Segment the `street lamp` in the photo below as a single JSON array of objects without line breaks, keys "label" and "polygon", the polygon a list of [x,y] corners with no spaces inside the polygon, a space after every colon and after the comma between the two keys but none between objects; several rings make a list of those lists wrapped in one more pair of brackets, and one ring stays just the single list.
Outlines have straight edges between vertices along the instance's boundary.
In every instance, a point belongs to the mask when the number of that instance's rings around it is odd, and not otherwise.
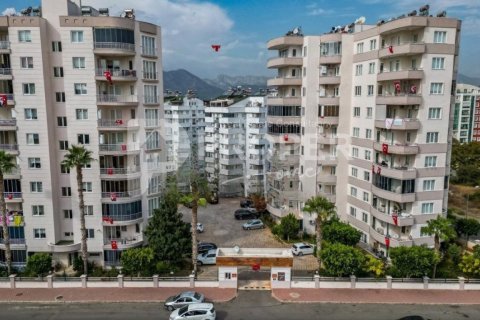
[{"label": "street lamp", "polygon": [[[466,218],[468,218],[469,204],[469,199],[470,193],[468,193],[467,196],[466,211]],[[475,190],[479,189],[480,187],[480,186],[476,185],[478,186],[475,186]]]}]

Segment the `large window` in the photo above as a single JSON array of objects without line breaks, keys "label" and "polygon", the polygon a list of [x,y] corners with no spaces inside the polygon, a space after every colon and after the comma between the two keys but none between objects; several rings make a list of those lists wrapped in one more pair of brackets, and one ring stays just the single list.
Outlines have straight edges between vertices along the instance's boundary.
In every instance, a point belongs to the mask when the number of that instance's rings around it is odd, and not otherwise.
[{"label": "large window", "polygon": [[87,84],[85,83],[75,83],[74,86],[74,91],[76,95],[86,95],[87,93]]},{"label": "large window", "polygon": [[20,57],[21,67],[23,69],[32,69],[33,67],[33,57]]},{"label": "large window", "polygon": [[153,127],[158,126],[158,109],[145,109],[145,125],[148,127]]},{"label": "large window", "polygon": [[443,94],[443,83],[431,83],[430,92],[430,94]]},{"label": "large window", "polygon": [[446,41],[446,31],[434,31],[434,37],[433,42],[436,43],[445,43]]},{"label": "large window", "polygon": [[149,104],[159,103],[158,102],[158,97],[157,90],[157,86],[153,85],[145,85],[144,88],[144,103]]},{"label": "large window", "polygon": [[45,239],[46,237],[46,232],[44,228],[35,228],[33,229],[34,235],[34,239]]},{"label": "large window", "polygon": [[31,169],[40,169],[41,167],[41,161],[39,157],[29,157],[28,160],[28,167]]},{"label": "large window", "polygon": [[437,107],[430,107],[428,111],[428,119],[441,119],[441,108]]},{"label": "large window", "polygon": [[421,208],[421,213],[424,214],[429,214],[433,213],[433,209],[434,205],[433,203],[422,203]]},{"label": "large window", "polygon": [[102,204],[102,215],[112,217],[114,221],[118,221],[131,220],[136,218],[136,217],[140,218],[142,215],[142,205],[140,200],[133,202],[129,203],[115,204],[110,204],[112,203],[106,204],[107,203]]},{"label": "large window", "polygon": [[85,69],[85,57],[74,57],[72,58],[73,68],[76,69]]},{"label": "large window", "polygon": [[361,96],[361,86],[355,86],[355,96]]},{"label": "large window", "polygon": [[32,40],[31,35],[31,31],[29,30],[21,30],[19,31],[18,32],[18,36],[19,42],[31,42]]},{"label": "large window", "polygon": [[33,83],[24,83],[22,84],[23,94],[26,95],[34,95],[35,93],[35,84]]},{"label": "large window", "polygon": [[87,120],[88,118],[88,109],[76,109],[76,119],[79,120]]},{"label": "large window", "polygon": [[432,60],[432,69],[435,70],[442,70],[444,69],[445,59],[446,58],[440,57],[433,57]]},{"label": "large window", "polygon": [[42,205],[32,205],[32,215],[35,216],[44,216],[44,206]]},{"label": "large window", "polygon": [[301,116],[301,107],[299,106],[268,106],[268,115],[271,116]]},{"label": "large window", "polygon": [[95,28],[94,33],[94,42],[110,42],[125,43],[134,44],[134,30],[115,28]]},{"label": "large window", "polygon": [[341,50],[342,44],[341,42],[322,42],[320,45],[320,55],[323,56],[339,55],[341,54]]},{"label": "large window", "polygon": [[289,134],[287,133],[294,134],[300,134],[300,125],[289,125],[273,124],[269,124],[268,127],[268,133],[273,134]]},{"label": "large window", "polygon": [[437,156],[426,156],[425,158],[425,162],[424,166],[428,168],[429,167],[436,167],[437,165]]},{"label": "large window", "polygon": [[32,181],[34,182],[30,182],[30,192],[35,193],[43,192],[43,183],[40,181]]},{"label": "large window", "polygon": [[[322,117],[338,117],[339,115],[339,106],[319,106],[319,116]],[[323,109],[323,114],[322,112]]]},{"label": "large window", "polygon": [[438,137],[439,133],[437,132],[427,132],[426,141],[426,143],[438,143]]},{"label": "large window", "polygon": [[423,191],[434,191],[435,187],[435,180],[424,180],[423,183]]},{"label": "large window", "polygon": [[390,178],[379,174],[373,173],[373,184],[378,188],[391,192],[400,194],[413,193],[415,192],[415,179],[406,180],[402,180]]},{"label": "large window", "polygon": [[144,55],[155,56],[156,54],[155,39],[154,37],[144,36],[142,34],[142,54]]},{"label": "large window", "polygon": [[84,41],[84,35],[83,31],[71,31],[71,42],[74,43],[80,43]]},{"label": "large window", "polygon": [[156,62],[154,61],[148,61],[144,60],[143,63],[143,78],[149,80],[156,80],[157,78]]},{"label": "large window", "polygon": [[37,120],[38,118],[37,113],[37,109],[35,108],[25,108],[24,110],[25,116],[25,120]]},{"label": "large window", "polygon": [[39,143],[39,134],[35,133],[27,133],[26,136],[26,141],[27,145],[38,145]]}]

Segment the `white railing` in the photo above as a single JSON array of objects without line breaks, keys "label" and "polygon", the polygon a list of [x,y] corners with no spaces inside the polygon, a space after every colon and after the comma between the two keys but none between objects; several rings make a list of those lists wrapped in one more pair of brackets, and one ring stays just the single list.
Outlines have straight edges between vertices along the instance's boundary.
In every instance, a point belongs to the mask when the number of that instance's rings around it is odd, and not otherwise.
[{"label": "white railing", "polygon": [[94,49],[116,49],[130,51],[134,52],[135,50],[135,44],[118,42],[94,42]]},{"label": "white railing", "polygon": [[102,198],[108,198],[112,199],[121,198],[127,198],[137,196],[141,194],[141,190],[139,189],[135,189],[137,190],[133,190],[121,192],[102,192],[101,194]]},{"label": "white railing", "polygon": [[98,94],[97,97],[97,103],[138,103],[138,99],[136,95],[125,95],[105,94]]},{"label": "white railing", "polygon": [[136,77],[136,70],[117,69],[101,68],[97,68],[96,71],[96,75],[99,76],[104,76],[104,72],[110,72],[110,75],[113,77]]}]

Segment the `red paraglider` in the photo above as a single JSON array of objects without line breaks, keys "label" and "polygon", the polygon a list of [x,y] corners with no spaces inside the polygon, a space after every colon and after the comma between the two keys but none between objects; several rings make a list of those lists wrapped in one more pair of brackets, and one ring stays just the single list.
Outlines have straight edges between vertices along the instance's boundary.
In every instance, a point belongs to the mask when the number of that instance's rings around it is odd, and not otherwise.
[{"label": "red paraglider", "polygon": [[216,52],[218,52],[220,50],[221,46],[222,45],[218,45],[214,44],[215,45],[211,45],[212,49]]}]

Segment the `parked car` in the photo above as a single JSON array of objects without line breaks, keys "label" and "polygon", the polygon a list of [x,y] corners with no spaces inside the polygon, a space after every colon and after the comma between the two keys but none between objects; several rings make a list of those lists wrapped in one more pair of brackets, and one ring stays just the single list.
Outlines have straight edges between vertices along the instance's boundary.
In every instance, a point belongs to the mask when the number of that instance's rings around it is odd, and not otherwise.
[{"label": "parked car", "polygon": [[240,207],[243,208],[249,208],[253,207],[254,204],[252,200],[248,199],[244,199],[240,201]]},{"label": "parked car", "polygon": [[213,249],[203,253],[197,257],[197,263],[200,265],[212,265],[216,264],[216,249]]},{"label": "parked car", "polygon": [[313,254],[314,252],[314,247],[312,244],[302,243],[294,243],[291,249],[293,255],[302,256],[308,254]]},{"label": "parked car", "polygon": [[203,242],[199,242],[197,246],[197,252],[200,254],[204,253],[217,248],[216,244],[212,243]]},{"label": "parked car", "polygon": [[216,312],[212,303],[194,303],[196,304],[191,304],[183,307],[174,311],[170,315],[169,320],[186,320],[190,319],[201,320],[216,320]]},{"label": "parked car", "polygon": [[255,219],[259,217],[259,216],[256,210],[251,208],[243,208],[235,211],[234,215],[235,219],[240,220],[251,219]]},{"label": "parked car", "polygon": [[243,228],[244,230],[259,229],[265,228],[265,227],[262,221],[258,219],[252,219],[254,220],[250,220],[244,224],[243,223]]},{"label": "parked car", "polygon": [[186,291],[174,296],[172,296],[166,299],[164,306],[167,310],[172,311],[190,304],[197,303],[202,303],[206,300],[203,294],[193,291]]}]

